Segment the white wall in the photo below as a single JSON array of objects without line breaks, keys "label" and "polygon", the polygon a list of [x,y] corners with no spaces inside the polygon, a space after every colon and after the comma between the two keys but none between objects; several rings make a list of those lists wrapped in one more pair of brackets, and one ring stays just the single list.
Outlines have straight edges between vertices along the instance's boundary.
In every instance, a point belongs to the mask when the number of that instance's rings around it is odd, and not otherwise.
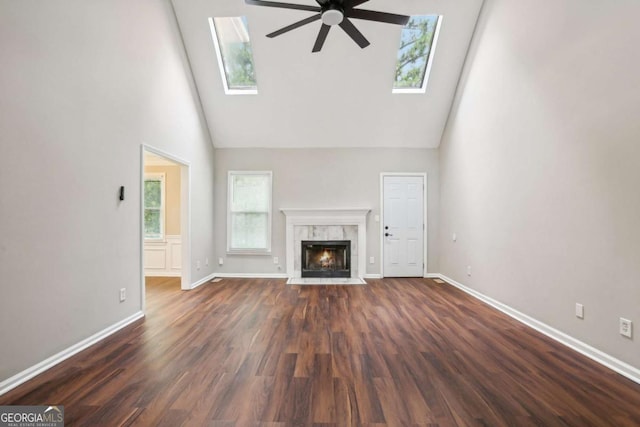
[{"label": "white wall", "polygon": [[[638,48],[640,3],[635,0],[544,0],[487,0],[441,148],[440,270],[444,274],[640,369],[640,340],[623,338],[618,333],[618,317],[627,317],[640,326],[640,119],[640,52]],[[585,304],[585,320],[574,317],[575,302]],[[466,265],[472,265],[472,277],[466,275]],[[459,239],[454,243],[450,237],[455,231]]]},{"label": "white wall", "polygon": [[[221,256],[226,260],[223,266],[216,266],[218,273],[286,273],[285,254],[285,216],[280,212],[280,208],[325,208],[332,207],[343,208],[366,207],[372,209],[367,222],[367,274],[380,274],[380,242],[379,223],[374,222],[374,216],[380,214],[380,172],[426,172],[428,176],[428,271],[437,272],[438,259],[436,250],[438,219],[438,151],[430,149],[342,149],[330,148],[324,149],[215,149],[216,175],[216,220],[215,235],[220,237],[216,243],[216,259]],[[226,255],[226,232],[227,174],[228,170],[273,170],[273,226],[272,256],[278,256],[283,268],[278,270],[271,257],[257,256]],[[375,256],[375,264],[369,264],[369,256]]]},{"label": "white wall", "polygon": [[[168,1],[148,0],[99,0],[17,1],[1,0],[0,5],[0,151],[0,290],[0,382],[140,310],[140,183],[141,143],[146,143],[192,162],[192,259],[213,253],[213,150],[204,123],[174,17]],[[194,282],[212,272],[190,266]],[[126,186],[126,201],[118,201],[119,186]],[[119,288],[127,288],[127,301],[119,303]]]}]

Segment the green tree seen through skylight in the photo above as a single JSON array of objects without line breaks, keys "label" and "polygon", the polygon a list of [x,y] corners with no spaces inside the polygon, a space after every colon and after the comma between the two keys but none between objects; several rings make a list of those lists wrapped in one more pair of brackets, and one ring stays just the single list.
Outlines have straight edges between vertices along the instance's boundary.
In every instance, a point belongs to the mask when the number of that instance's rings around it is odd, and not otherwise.
[{"label": "green tree seen through skylight", "polygon": [[402,31],[400,47],[399,46],[395,75],[394,88],[421,88],[423,84],[427,65],[431,51],[434,36],[439,16],[413,16],[405,26]]}]

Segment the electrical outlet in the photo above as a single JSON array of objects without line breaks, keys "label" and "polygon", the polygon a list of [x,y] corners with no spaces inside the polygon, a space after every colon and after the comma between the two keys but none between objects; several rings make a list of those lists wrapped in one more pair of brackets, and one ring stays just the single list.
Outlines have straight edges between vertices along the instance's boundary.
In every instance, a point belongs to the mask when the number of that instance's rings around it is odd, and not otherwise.
[{"label": "electrical outlet", "polygon": [[273,263],[277,265],[278,263],[279,265],[279,258],[277,257],[273,257]]},{"label": "electrical outlet", "polygon": [[621,318],[619,320],[619,330],[620,334],[626,337],[631,338],[632,338],[632,321],[627,319]]},{"label": "electrical outlet", "polygon": [[369,263],[371,264],[375,264],[375,259],[372,255],[369,259]]},{"label": "electrical outlet", "polygon": [[126,299],[126,288],[121,288],[119,294],[120,302],[124,302]]},{"label": "electrical outlet", "polygon": [[584,307],[582,304],[576,303],[575,306],[575,314],[577,318],[583,319],[584,317]]},{"label": "electrical outlet", "polygon": [[206,258],[205,259],[205,266],[209,266],[209,261],[208,257]]},{"label": "electrical outlet", "polygon": [[218,262],[219,265],[223,265],[224,261],[225,260],[221,257],[219,257]]},{"label": "electrical outlet", "polygon": [[473,275],[472,274],[471,266],[467,266],[467,275],[469,276]]},{"label": "electrical outlet", "polygon": [[201,266],[200,260],[197,260],[196,263],[196,269],[199,270],[200,270]]},{"label": "electrical outlet", "polygon": [[457,235],[458,234],[454,233],[452,235],[452,241],[455,242],[457,241]]}]

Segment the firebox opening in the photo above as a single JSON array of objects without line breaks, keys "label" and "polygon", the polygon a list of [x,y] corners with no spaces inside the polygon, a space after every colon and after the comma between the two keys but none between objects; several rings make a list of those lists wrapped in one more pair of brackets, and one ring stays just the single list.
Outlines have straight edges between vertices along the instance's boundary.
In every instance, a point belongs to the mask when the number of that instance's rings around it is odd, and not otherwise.
[{"label": "firebox opening", "polygon": [[347,240],[345,241],[302,241],[301,277],[340,277],[347,278],[351,277],[351,257],[350,252],[351,242]]}]

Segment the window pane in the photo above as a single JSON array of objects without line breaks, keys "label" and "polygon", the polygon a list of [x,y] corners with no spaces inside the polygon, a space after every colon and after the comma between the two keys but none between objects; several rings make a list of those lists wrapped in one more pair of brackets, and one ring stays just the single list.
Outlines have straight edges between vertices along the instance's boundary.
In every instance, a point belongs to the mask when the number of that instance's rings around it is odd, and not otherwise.
[{"label": "window pane", "polygon": [[431,16],[412,16],[409,21],[402,30],[400,46],[398,51],[394,87],[396,89],[421,89],[424,83],[425,75],[431,52],[435,32],[439,18],[436,14]]},{"label": "window pane", "polygon": [[267,249],[268,213],[233,213],[231,216],[231,249]]},{"label": "window pane", "polygon": [[214,35],[217,39],[222,59],[228,89],[251,89],[255,90],[257,86],[254,67],[252,50],[248,30],[246,17],[218,17],[213,19],[215,31]]},{"label": "window pane", "polygon": [[145,180],[144,187],[144,204],[145,208],[161,208],[162,192],[162,188],[160,180]]},{"label": "window pane", "polygon": [[269,199],[270,195],[269,182],[269,177],[264,175],[233,175],[233,198],[231,208],[232,212],[268,212],[269,208]]},{"label": "window pane", "polygon": [[149,209],[145,209],[144,214],[145,238],[162,238],[161,229],[161,219],[160,210]]}]

